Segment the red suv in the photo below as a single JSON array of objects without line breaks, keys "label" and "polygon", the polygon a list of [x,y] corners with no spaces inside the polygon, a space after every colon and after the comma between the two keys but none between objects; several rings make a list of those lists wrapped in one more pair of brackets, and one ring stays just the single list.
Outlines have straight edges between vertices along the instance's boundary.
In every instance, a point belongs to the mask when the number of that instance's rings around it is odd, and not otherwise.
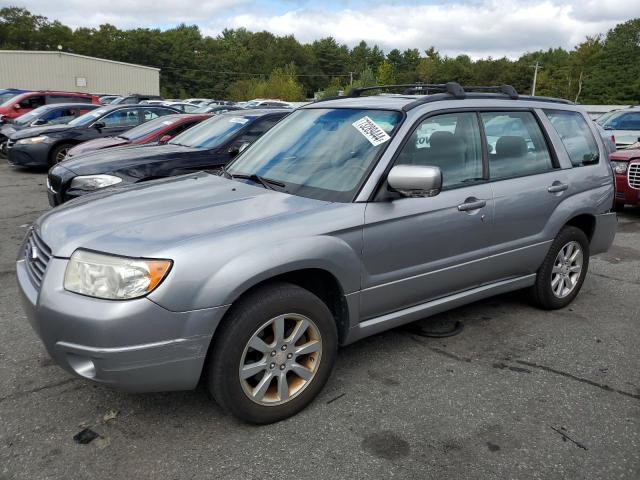
[{"label": "red suv", "polygon": [[7,119],[14,119],[34,109],[46,104],[67,103],[91,103],[99,105],[99,99],[97,96],[85,93],[53,91],[32,91],[17,95],[0,104],[0,124],[5,123]]},{"label": "red suv", "polygon": [[610,159],[615,176],[616,184],[616,193],[615,197],[616,205],[616,210],[621,210],[625,204],[634,205],[640,205],[640,149],[627,149],[620,150],[610,154]]}]

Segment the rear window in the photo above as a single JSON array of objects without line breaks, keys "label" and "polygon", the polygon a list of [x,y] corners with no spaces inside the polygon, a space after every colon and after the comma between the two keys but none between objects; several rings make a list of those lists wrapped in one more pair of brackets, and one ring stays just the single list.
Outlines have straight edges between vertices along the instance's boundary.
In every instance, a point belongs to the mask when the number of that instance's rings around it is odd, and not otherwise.
[{"label": "rear window", "polygon": [[577,112],[553,110],[544,110],[547,116],[561,139],[573,166],[576,167],[598,164],[600,156],[598,145],[586,121],[582,115]]}]

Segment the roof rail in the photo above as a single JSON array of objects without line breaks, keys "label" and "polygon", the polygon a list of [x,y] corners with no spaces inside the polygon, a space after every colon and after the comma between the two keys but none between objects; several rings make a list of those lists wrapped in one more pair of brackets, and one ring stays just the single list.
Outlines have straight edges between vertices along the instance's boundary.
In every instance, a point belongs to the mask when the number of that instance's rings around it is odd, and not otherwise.
[{"label": "roof rail", "polygon": [[[403,108],[404,111],[408,111],[422,104],[451,99],[463,99],[467,98],[482,99],[504,99],[507,97],[512,100],[522,99],[527,100],[553,103],[570,104],[574,103],[567,100],[549,97],[520,96],[514,87],[510,85],[490,86],[468,86],[464,87],[456,82],[449,82],[442,84],[425,84],[421,83],[405,84],[379,85],[352,89],[348,95],[317,100],[316,102],[349,98],[360,97],[366,91],[396,89],[403,88],[405,94],[419,92],[426,92],[424,96],[406,104]],[[430,91],[435,91],[435,93],[430,93]]]}]

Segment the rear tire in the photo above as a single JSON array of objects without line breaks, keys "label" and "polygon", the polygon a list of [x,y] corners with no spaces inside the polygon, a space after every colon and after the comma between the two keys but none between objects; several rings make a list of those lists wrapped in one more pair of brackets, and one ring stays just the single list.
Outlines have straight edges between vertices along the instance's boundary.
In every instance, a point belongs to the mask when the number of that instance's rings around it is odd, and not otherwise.
[{"label": "rear tire", "polygon": [[72,144],[64,143],[54,147],[51,152],[49,158],[49,166],[53,166],[62,161],[66,155],[67,151],[75,145]]},{"label": "rear tire", "polygon": [[207,385],[215,400],[224,410],[245,421],[257,424],[266,424],[280,421],[297,413],[307,406],[319,393],[330,376],[337,354],[337,330],[333,316],[324,302],[307,290],[289,283],[279,282],[261,287],[249,293],[233,305],[215,334],[207,367]]},{"label": "rear tire", "polygon": [[553,242],[545,259],[537,274],[536,283],[531,289],[531,296],[534,304],[543,309],[560,309],[571,303],[580,290],[585,278],[588,269],[589,259],[589,241],[584,231],[572,226],[565,226],[559,233]]}]

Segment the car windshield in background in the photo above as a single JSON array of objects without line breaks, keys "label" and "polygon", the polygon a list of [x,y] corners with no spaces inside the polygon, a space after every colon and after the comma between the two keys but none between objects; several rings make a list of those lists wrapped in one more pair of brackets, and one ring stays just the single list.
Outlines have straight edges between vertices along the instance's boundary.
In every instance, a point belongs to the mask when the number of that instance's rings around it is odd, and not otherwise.
[{"label": "car windshield in background", "polygon": [[18,125],[27,125],[50,109],[50,107],[46,106],[41,106],[22,115],[13,121]]},{"label": "car windshield in background", "polygon": [[303,109],[293,113],[277,125],[227,168],[227,172],[232,175],[250,176],[254,175],[283,184],[282,190],[295,195],[332,201],[350,201],[368,172],[384,149],[402,118],[401,113],[392,111],[355,109]]},{"label": "car windshield in background", "polygon": [[21,93],[6,92],[2,94],[0,94],[0,106],[8,106],[11,100],[15,97]]},{"label": "car windshield in background", "polygon": [[256,119],[257,117],[237,115],[221,115],[212,118],[202,123],[187,130],[167,143],[174,144],[196,148],[213,148],[223,143],[236,132]]},{"label": "car windshield in background", "polygon": [[163,117],[159,117],[131,129],[119,137],[121,137],[131,141],[136,141],[151,134],[157,130],[162,129],[176,123],[178,119],[168,119]]},{"label": "car windshield in background", "polygon": [[98,108],[100,109],[93,110],[80,116],[68,123],[68,125],[73,126],[84,126],[89,124],[93,122],[107,112],[107,110],[103,108]]}]

